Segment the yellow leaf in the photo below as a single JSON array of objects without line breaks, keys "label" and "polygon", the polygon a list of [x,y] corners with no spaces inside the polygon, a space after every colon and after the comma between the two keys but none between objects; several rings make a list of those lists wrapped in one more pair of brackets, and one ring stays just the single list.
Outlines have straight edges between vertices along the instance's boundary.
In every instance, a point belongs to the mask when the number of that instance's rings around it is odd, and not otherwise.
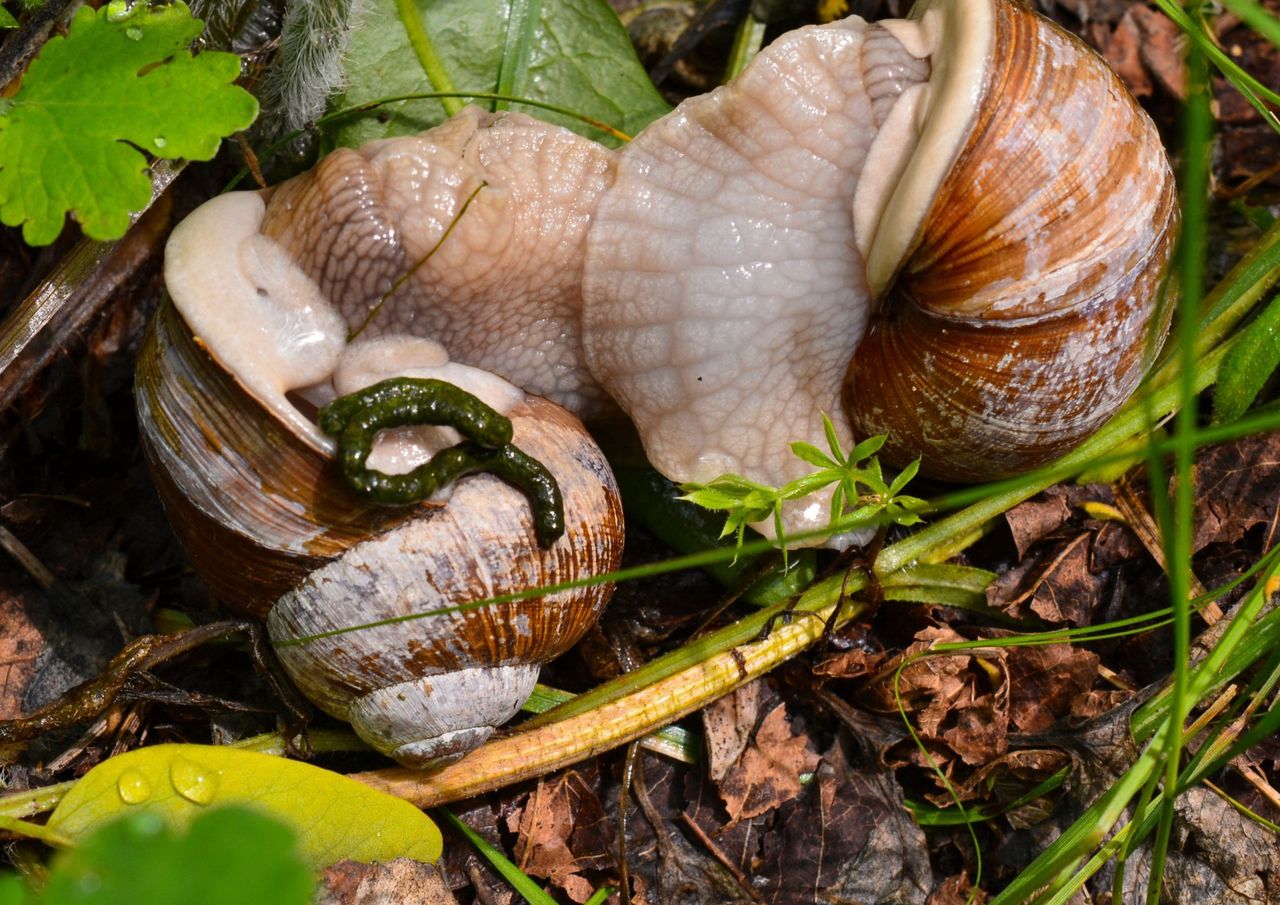
[{"label": "yellow leaf", "polygon": [[100,824],[124,814],[147,812],[163,815],[172,826],[185,827],[196,815],[210,806],[235,804],[253,808],[287,823],[297,833],[301,856],[316,869],[346,858],[367,863],[403,857],[435,862],[442,850],[442,837],[434,822],[412,805],[338,774],[312,765],[263,754],[218,746],[167,744],[144,748],[108,759],[85,775],[62,800],[47,822],[49,827],[77,842]]}]

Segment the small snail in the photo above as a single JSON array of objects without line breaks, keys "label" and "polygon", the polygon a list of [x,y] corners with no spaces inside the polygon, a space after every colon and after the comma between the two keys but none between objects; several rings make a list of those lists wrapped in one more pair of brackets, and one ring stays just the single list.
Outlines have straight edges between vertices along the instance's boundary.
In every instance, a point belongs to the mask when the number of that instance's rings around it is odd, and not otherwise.
[{"label": "small snail", "polygon": [[[540,664],[567,650],[593,622],[609,596],[608,584],[568,589],[466,609],[464,605],[601,575],[618,567],[622,540],[622,512],[608,463],[573,415],[484,371],[452,363],[441,346],[426,339],[396,335],[350,343],[341,314],[275,242],[260,231],[267,207],[257,193],[234,193],[209,201],[175,228],[166,250],[165,281],[175,305],[162,308],[140,353],[136,389],[142,436],[165,507],[197,570],[218,597],[266,622],[285,669],[305,693],[324,710],[349,721],[366,742],[406,765],[427,766],[455,760],[513,715],[532,691]],[[447,495],[413,507],[384,507],[355,494],[338,476],[334,444],[305,413],[308,406],[379,383],[388,376],[448,381],[510,419],[510,445],[551,471],[563,502],[564,537],[544,549],[537,515],[523,492],[488,474],[473,475],[451,486]],[[368,463],[384,474],[410,473],[459,437],[442,427],[403,427],[379,433]]]},{"label": "small snail", "polygon": [[[198,568],[216,593],[268,617],[288,669],[312,698],[406,764],[455,758],[505,715],[470,719],[479,699],[510,715],[535,672],[523,665],[566,649],[603,604],[607,591],[589,588],[345,634],[337,629],[600,574],[617,565],[622,521],[609,468],[575,419],[534,392],[589,418],[618,405],[634,420],[654,466],[674,480],[706,480],[728,470],[775,485],[800,475],[791,441],[822,442],[825,411],[841,436],[888,432],[884,455],[899,463],[921,455],[925,473],[965,480],[1000,476],[1041,463],[1096,429],[1134,390],[1167,326],[1168,310],[1155,304],[1177,225],[1173,180],[1154,128],[1107,67],[1078,41],[1010,0],[921,0],[911,19],[868,24],[857,18],[783,35],[730,84],[684,103],[617,153],[528,116],[466,110],[432,131],[333,153],[310,172],[268,192],[227,195],[208,203],[176,229],[167,251],[166,282],[181,313],[161,313],[139,364],[139,411],[161,494]],[[307,410],[390,375],[445,378],[511,414],[515,443],[559,479],[569,531],[549,551],[538,548],[529,501],[498,478],[479,476],[459,484],[445,507],[384,510],[334,480],[333,447]],[[410,432],[405,451],[384,451],[385,468],[410,470],[451,440]],[[784,514],[788,531],[825,525],[829,501],[808,500]],[[456,629],[471,650],[460,654],[439,632]]]}]

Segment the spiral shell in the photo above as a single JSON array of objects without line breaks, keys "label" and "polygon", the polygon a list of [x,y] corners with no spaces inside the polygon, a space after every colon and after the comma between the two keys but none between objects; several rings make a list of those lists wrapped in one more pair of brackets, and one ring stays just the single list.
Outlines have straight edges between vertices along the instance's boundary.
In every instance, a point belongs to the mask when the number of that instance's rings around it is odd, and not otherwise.
[{"label": "spiral shell", "polygon": [[1159,303],[1162,278],[1172,252],[1177,222],[1175,182],[1152,122],[1137,107],[1114,72],[1079,40],[1015,3],[995,3],[993,58],[967,138],[849,367],[843,394],[855,433],[889,435],[883,456],[900,464],[923,454],[922,471],[951,480],[973,480],[1004,476],[1050,460],[1096,430],[1137,387],[1167,327],[1171,307]]}]

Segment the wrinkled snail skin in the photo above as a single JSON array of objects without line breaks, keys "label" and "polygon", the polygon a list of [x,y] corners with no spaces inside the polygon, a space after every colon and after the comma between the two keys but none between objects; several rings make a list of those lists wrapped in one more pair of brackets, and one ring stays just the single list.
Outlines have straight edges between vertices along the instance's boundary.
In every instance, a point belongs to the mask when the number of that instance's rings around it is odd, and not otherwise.
[{"label": "wrinkled snail skin", "polygon": [[[819,412],[831,414],[841,441],[887,432],[883,458],[900,466],[920,455],[925,475],[977,481],[1028,469],[1076,444],[1107,419],[1135,388],[1167,327],[1168,307],[1157,304],[1177,220],[1172,173],[1153,126],[1105,63],[1078,40],[1010,0],[926,0],[906,20],[867,24],[856,18],[788,33],[766,48],[733,83],[684,103],[621,151],[615,182],[602,199],[588,240],[583,341],[592,372],[633,419],[655,466],[673,480],[706,480],[728,471],[776,486],[809,470],[788,448],[797,439],[825,447]],[[806,500],[784,514],[787,530],[822,527],[829,513],[825,501]]]},{"label": "wrinkled snail skin", "polygon": [[392,333],[428,336],[444,344],[454,360],[497,373],[531,393],[545,396],[586,418],[607,409],[607,398],[584,366],[579,327],[584,239],[598,197],[612,181],[615,152],[566,130],[517,113],[489,114],[470,106],[446,122],[419,135],[374,141],[357,150],[337,149],[309,171],[271,190],[262,230],[291,257],[327,298],[336,300],[349,330],[369,338]]},{"label": "wrinkled snail skin", "polygon": [[[409,766],[441,765],[462,755],[515,713],[531,691],[541,665],[567,650],[595,621],[613,589],[604,582],[456,611],[459,606],[588,579],[617,569],[624,530],[617,487],[602,453],[573,414],[479,369],[459,366],[433,341],[393,335],[348,345],[345,324],[331,313],[328,301],[260,229],[265,210],[257,194],[221,195],[178,225],[166,250],[166,282],[174,304],[161,307],[140,352],[135,390],[143,444],[165,508],[198,573],[216,596],[237,611],[264,618],[287,673],[323,710],[348,721],[370,745]],[[514,445],[546,467],[558,482],[564,510],[565,534],[545,549],[539,544],[531,504],[522,492],[487,474],[470,475],[418,506],[384,507],[368,502],[347,489],[333,460],[332,444],[294,404],[294,392],[322,401],[394,375],[442,379],[461,386],[511,419]],[[408,471],[458,437],[445,428],[399,428],[381,433],[372,455],[390,471]],[[367,629],[360,626],[437,609],[448,611]],[[311,642],[307,635],[337,632]]]}]

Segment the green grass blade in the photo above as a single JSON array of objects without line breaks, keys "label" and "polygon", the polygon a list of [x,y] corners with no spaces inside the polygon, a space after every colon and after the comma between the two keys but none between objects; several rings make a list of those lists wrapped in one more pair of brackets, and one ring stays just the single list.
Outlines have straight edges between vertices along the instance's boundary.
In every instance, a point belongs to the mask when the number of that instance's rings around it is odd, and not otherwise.
[{"label": "green grass blade", "polygon": [[[506,34],[495,93],[510,96],[525,93],[534,32],[539,20],[541,9],[541,0],[512,0],[508,17]],[[497,100],[492,104],[495,111],[508,109],[509,101]]]},{"label": "green grass blade", "polygon": [[558,905],[558,903],[512,862],[449,810],[441,808],[438,812],[453,828],[466,837],[469,841],[491,865],[522,897],[530,905]]}]

